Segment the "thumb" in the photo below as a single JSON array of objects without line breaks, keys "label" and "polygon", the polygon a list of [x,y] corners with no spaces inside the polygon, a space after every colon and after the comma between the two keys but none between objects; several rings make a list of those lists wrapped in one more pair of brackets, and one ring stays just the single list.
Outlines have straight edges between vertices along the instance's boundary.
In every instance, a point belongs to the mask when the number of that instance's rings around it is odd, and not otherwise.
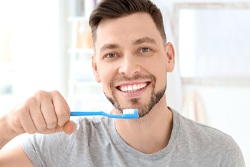
[{"label": "thumb", "polygon": [[73,121],[69,121],[64,124],[63,129],[64,133],[68,134],[72,134],[76,129],[76,125]]}]

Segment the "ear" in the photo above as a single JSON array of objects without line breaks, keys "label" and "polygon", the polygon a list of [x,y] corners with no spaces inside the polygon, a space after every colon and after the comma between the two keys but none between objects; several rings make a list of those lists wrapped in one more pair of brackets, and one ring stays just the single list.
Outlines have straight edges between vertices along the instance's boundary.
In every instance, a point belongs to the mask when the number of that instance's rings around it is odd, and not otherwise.
[{"label": "ear", "polygon": [[99,84],[101,81],[98,71],[96,61],[96,57],[94,54],[92,57],[92,67],[94,74],[95,79]]},{"label": "ear", "polygon": [[168,42],[166,45],[167,62],[167,72],[172,72],[174,68],[175,64],[175,51],[173,46],[172,43]]}]

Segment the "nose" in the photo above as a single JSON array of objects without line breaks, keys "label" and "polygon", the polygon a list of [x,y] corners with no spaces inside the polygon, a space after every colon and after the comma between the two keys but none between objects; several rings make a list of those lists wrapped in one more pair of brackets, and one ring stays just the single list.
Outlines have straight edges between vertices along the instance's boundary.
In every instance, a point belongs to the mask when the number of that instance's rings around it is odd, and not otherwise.
[{"label": "nose", "polygon": [[141,71],[141,67],[139,63],[139,61],[138,63],[135,59],[127,57],[124,57],[119,68],[119,73],[123,75],[125,75],[129,77],[131,77],[140,72]]}]

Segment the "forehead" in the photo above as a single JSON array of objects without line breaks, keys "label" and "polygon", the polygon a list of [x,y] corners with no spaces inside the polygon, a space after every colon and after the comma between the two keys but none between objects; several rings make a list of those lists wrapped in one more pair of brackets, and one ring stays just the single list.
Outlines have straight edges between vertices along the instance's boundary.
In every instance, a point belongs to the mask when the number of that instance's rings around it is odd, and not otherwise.
[{"label": "forehead", "polygon": [[95,46],[96,52],[103,45],[109,43],[113,44],[112,43],[120,45],[130,43],[132,43],[134,40],[142,38],[146,36],[158,41],[158,40],[162,42],[162,39],[160,33],[157,28],[153,20],[149,14],[145,13],[135,13],[137,14],[133,14],[119,18],[102,20],[99,25],[96,32],[96,37]]}]

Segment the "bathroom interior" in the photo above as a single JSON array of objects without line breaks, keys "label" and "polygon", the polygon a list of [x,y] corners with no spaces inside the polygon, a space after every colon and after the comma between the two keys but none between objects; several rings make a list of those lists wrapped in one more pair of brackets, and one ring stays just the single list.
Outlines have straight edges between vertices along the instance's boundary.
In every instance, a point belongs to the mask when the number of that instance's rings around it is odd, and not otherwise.
[{"label": "bathroom interior", "polygon": [[[250,166],[250,145],[248,140],[250,136],[250,68],[249,64],[250,60],[250,0],[202,0],[151,0],[160,7],[163,14],[165,28],[168,41],[174,44],[176,55],[176,62],[174,71],[168,74],[167,96],[168,105],[187,117],[203,124],[214,127],[232,136],[239,145],[245,158],[246,166]],[[69,104],[71,109],[110,110],[111,106],[103,94],[101,85],[95,82],[91,65],[91,57],[93,53],[93,47],[90,30],[88,26],[88,17],[99,0],[21,0],[2,0],[0,4],[0,116],[9,112],[38,90],[59,90]]]}]

